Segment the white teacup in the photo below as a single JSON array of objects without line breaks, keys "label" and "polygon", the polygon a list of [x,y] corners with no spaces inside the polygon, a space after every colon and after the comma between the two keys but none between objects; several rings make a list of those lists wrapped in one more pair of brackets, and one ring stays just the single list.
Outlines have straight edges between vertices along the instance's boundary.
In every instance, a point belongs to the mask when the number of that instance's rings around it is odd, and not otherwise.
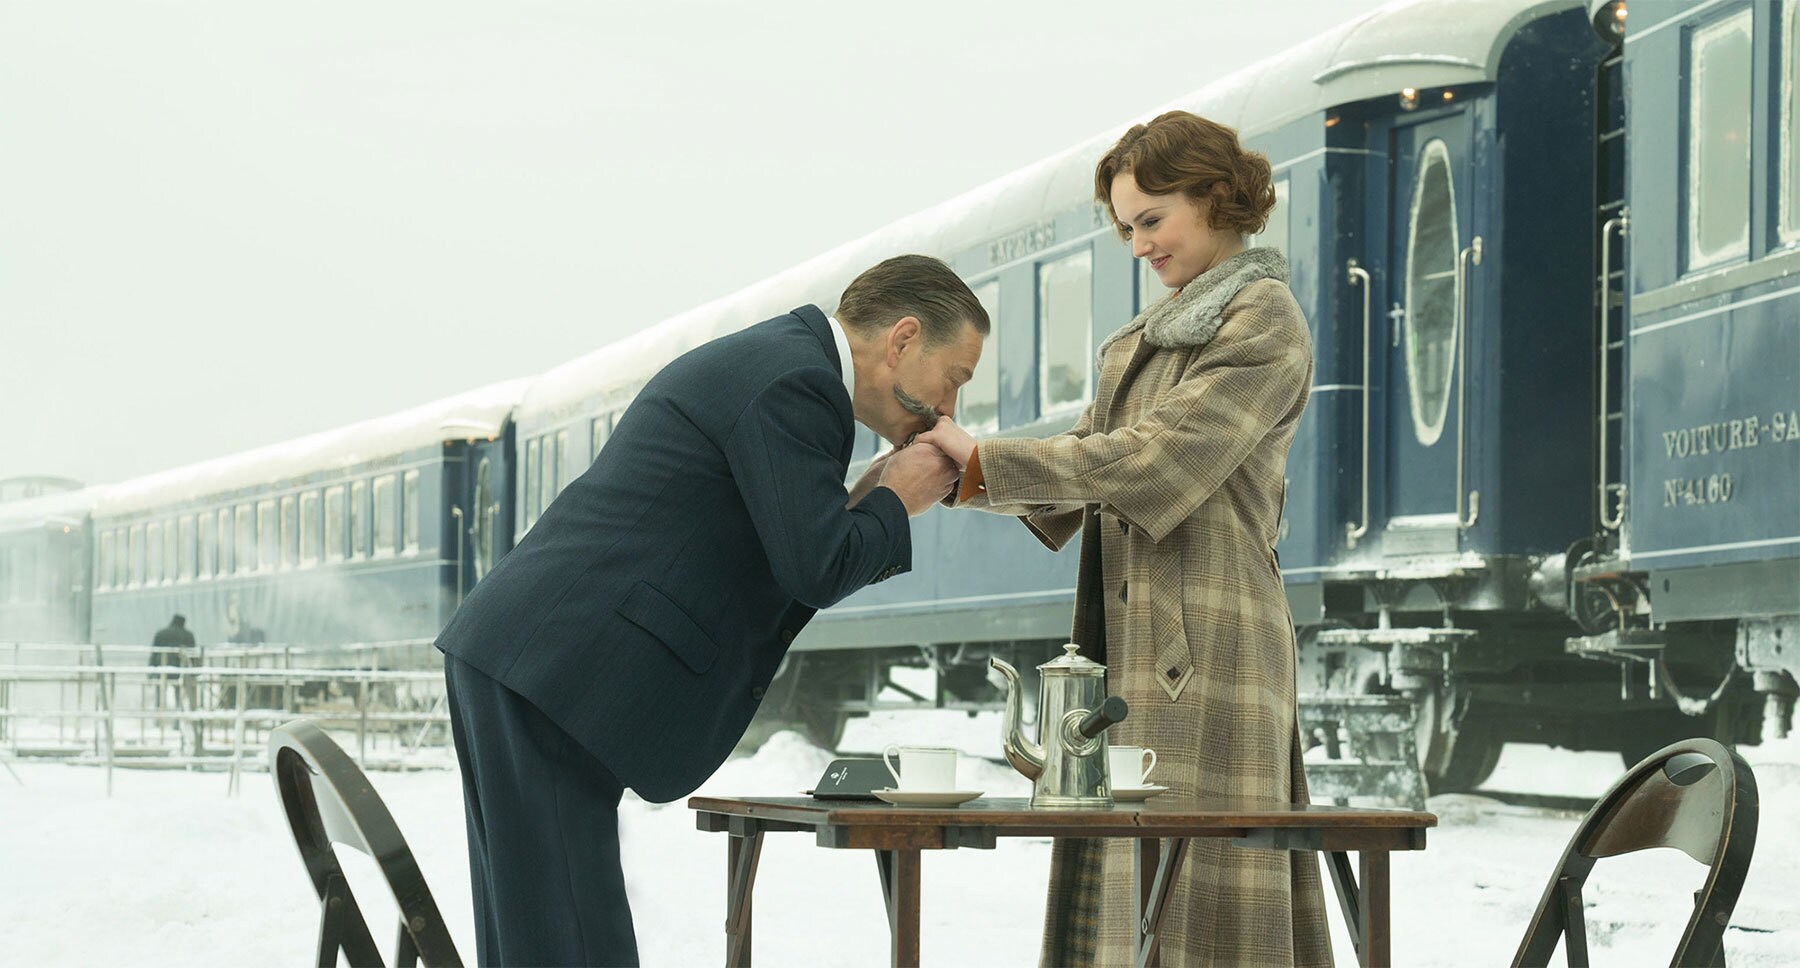
[{"label": "white teacup", "polygon": [[[892,745],[883,750],[883,761],[895,782],[895,789],[908,792],[951,792],[955,790],[957,751],[952,748]],[[896,754],[900,765],[897,770],[893,759]]]},{"label": "white teacup", "polygon": [[1116,788],[1129,788],[1146,786],[1156,762],[1156,754],[1153,749],[1133,746],[1109,746],[1107,753],[1109,776],[1112,786]]}]

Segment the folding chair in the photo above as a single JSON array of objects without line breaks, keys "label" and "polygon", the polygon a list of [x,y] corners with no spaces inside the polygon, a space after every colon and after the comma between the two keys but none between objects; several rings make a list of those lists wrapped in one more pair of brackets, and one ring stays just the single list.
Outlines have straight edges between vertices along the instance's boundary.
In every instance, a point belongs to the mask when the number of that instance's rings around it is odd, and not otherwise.
[{"label": "folding chair", "polygon": [[1722,936],[1740,892],[1752,856],[1758,819],[1758,799],[1754,776],[1742,757],[1711,739],[1690,739],[1666,747],[1635,765],[1592,808],[1576,830],[1549,883],[1513,961],[1513,966],[1546,966],[1560,937],[1566,938],[1567,963],[1573,968],[1589,965],[1581,889],[1597,860],[1655,847],[1673,847],[1710,868],[1703,886],[1696,892],[1693,911],[1671,961],[1672,965],[1724,966]]},{"label": "folding chair", "polygon": [[419,867],[387,808],[357,765],[323,730],[306,721],[293,721],[273,729],[269,742],[271,767],[294,839],[320,900],[321,919],[316,964],[324,968],[336,965],[340,948],[352,966],[382,966],[382,959],[341,868],[333,844],[346,844],[375,859],[401,911],[394,965],[405,968],[422,960],[428,965],[463,965]]}]

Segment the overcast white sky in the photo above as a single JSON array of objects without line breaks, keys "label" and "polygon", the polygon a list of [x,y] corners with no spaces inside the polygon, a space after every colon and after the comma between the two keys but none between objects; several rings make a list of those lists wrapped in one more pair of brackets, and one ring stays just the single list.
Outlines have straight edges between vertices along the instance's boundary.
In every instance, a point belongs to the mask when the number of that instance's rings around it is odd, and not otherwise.
[{"label": "overcast white sky", "polygon": [[95,482],[117,480],[364,419],[505,378],[537,373],[1132,119],[1183,93],[1377,6],[1374,0],[1274,0],[1143,5],[1055,0],[917,0],[881,5],[833,0],[683,0],[625,5],[588,0],[327,0],[304,4],[216,0],[86,3],[0,0],[0,478],[50,473]]}]

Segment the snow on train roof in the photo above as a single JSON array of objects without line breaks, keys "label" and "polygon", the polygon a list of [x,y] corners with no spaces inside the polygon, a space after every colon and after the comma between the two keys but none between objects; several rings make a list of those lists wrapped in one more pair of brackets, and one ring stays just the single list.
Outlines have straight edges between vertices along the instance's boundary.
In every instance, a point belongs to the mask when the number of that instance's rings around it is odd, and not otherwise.
[{"label": "snow on train roof", "polygon": [[264,483],[295,478],[324,470],[342,468],[451,440],[491,438],[499,434],[529,381],[515,378],[396,413],[275,444],[102,487],[95,514],[112,516],[189,501]]},{"label": "snow on train roof", "polygon": [[[1126,125],[1122,123],[1053,156],[827,252],[740,291],[685,312],[534,378],[520,405],[521,418],[558,416],[587,400],[643,381],[669,360],[716,337],[809,302],[831,309],[844,286],[860,271],[892,255],[914,251],[949,258],[1004,233],[1088,201],[1094,163]],[[1521,26],[1549,14],[1580,7],[1582,0],[1408,0],[1382,7],[1144,115],[1180,107],[1234,126],[1248,138],[1334,106],[1397,93],[1406,87],[1427,88],[1488,82],[1496,77],[1501,51]]]},{"label": "snow on train roof", "polygon": [[79,526],[92,510],[98,498],[98,489],[92,487],[0,503],[0,532],[16,532],[50,525]]}]

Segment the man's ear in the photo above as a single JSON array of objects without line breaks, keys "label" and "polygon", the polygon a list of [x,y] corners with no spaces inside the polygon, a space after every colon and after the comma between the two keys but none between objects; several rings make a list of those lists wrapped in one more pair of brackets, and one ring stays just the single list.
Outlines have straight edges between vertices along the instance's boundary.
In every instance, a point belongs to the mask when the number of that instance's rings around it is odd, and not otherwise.
[{"label": "man's ear", "polygon": [[888,331],[887,351],[887,362],[890,367],[897,366],[900,358],[908,348],[915,346],[922,336],[922,324],[915,316],[905,316],[898,320]]}]

